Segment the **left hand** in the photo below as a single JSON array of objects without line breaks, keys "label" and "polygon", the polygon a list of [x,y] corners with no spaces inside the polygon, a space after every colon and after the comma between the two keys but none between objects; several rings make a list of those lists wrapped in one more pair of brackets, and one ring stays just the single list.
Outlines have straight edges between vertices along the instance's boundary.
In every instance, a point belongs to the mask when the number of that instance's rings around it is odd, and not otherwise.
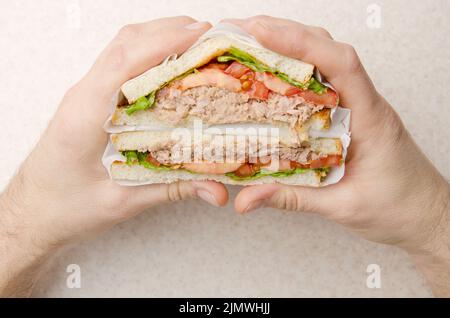
[{"label": "left hand", "polygon": [[236,196],[235,205],[238,212],[245,213],[263,206],[269,206],[286,210],[312,212],[344,226],[364,238],[375,242],[389,244],[402,248],[410,254],[421,269],[436,295],[450,296],[450,185],[420,150],[411,137],[393,108],[377,91],[365,70],[354,48],[349,45],[335,41],[326,30],[292,21],[265,16],[260,16],[242,20],[228,20],[252,34],[265,47],[280,53],[315,65],[340,94],[340,104],[352,110],[351,121],[352,141],[347,158],[345,176],[339,183],[318,189],[305,187],[270,184],[246,187]]}]

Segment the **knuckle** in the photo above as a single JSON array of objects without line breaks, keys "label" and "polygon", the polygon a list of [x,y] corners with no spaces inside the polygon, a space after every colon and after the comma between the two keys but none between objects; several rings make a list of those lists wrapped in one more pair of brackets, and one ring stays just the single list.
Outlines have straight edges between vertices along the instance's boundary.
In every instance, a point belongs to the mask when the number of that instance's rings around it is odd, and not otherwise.
[{"label": "knuckle", "polygon": [[263,21],[267,21],[271,18],[270,16],[261,14],[262,15],[257,15],[250,18],[250,21],[258,21],[262,22]]},{"label": "knuckle", "polygon": [[383,127],[385,132],[389,132],[388,140],[390,145],[396,147],[401,144],[401,143],[408,134],[399,115],[395,111],[392,107],[388,105],[383,111],[384,124]]},{"label": "knuckle", "polygon": [[352,46],[347,44],[343,44],[342,49],[343,54],[344,58],[344,64],[346,68],[349,73],[356,73],[360,71],[362,66],[358,55],[355,48]]},{"label": "knuckle", "polygon": [[292,34],[292,39],[289,43],[288,45],[289,49],[288,54],[293,56],[297,55],[302,52],[303,48],[305,47],[304,42],[308,40],[307,39],[309,34],[306,28],[300,27],[295,29],[295,30]]},{"label": "knuckle", "polygon": [[261,16],[256,16],[249,19],[247,23],[247,28],[252,32],[250,33],[259,34],[266,32],[270,29],[269,18],[266,16],[259,15]]},{"label": "knuckle", "polygon": [[80,88],[80,83],[76,83],[76,84],[70,87],[64,95],[63,99],[63,103],[64,102],[72,101],[74,99],[78,96],[79,96]]},{"label": "knuckle", "polygon": [[251,33],[256,34],[256,35],[267,29],[267,28],[264,23],[256,20],[251,20],[247,23],[247,27]]},{"label": "knuckle", "polygon": [[113,43],[109,50],[107,57],[108,62],[109,60],[109,65],[114,69],[125,69],[129,66],[130,62],[129,55],[130,55],[128,47],[123,43],[123,42],[120,41]]},{"label": "knuckle", "polygon": [[292,188],[288,187],[279,192],[275,199],[275,206],[281,209],[289,211],[297,211],[301,210],[302,206],[298,197],[296,193]]},{"label": "knuckle", "polygon": [[284,187],[278,194],[275,198],[275,205],[279,208],[290,211],[306,212],[313,213],[321,213],[320,206],[311,197],[310,193],[308,189],[299,188],[294,186]]},{"label": "knuckle", "polygon": [[134,39],[138,37],[140,33],[140,29],[138,25],[134,24],[129,24],[124,26],[119,30],[119,31],[116,37],[117,40],[124,41],[129,41]]},{"label": "knuckle", "polygon": [[176,19],[179,19],[177,20],[185,22],[190,23],[194,23],[196,20],[191,17],[187,15],[179,15],[181,16],[177,16]]},{"label": "knuckle", "polygon": [[366,204],[362,198],[362,195],[357,195],[355,200],[355,194],[361,192],[356,187],[352,186],[343,191],[339,193],[339,207],[332,211],[334,212],[326,214],[327,218],[340,224],[351,226],[358,217],[358,211],[362,211],[365,204]]},{"label": "knuckle", "polygon": [[332,37],[332,36],[329,31],[322,27],[314,27],[314,28],[319,35],[320,33],[320,35],[331,39]]},{"label": "knuckle", "polygon": [[181,182],[175,182],[177,183],[172,183],[167,186],[166,190],[167,200],[170,202],[174,202],[179,201],[185,198],[186,196],[185,192],[183,189],[183,183]]},{"label": "knuckle", "polygon": [[109,211],[111,213],[111,217],[115,218],[120,217],[128,211],[130,206],[131,206],[132,192],[125,188],[115,186],[117,185],[110,184],[105,187],[98,196],[100,200],[100,205],[105,211]]}]

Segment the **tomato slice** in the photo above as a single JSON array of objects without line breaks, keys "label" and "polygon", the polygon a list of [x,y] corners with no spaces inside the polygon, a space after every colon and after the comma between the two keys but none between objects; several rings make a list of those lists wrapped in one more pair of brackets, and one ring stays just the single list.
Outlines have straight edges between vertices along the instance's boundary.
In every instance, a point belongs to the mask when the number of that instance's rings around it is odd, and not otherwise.
[{"label": "tomato slice", "polygon": [[218,69],[224,71],[228,68],[228,64],[224,63],[212,62],[201,68],[200,67],[200,72],[201,70],[210,69]]},{"label": "tomato slice", "polygon": [[328,107],[333,108],[337,106],[338,100],[337,93],[330,89],[327,89],[327,92],[322,94],[318,94],[313,91],[309,90],[300,91],[298,94],[306,100],[304,101],[310,102],[317,105],[324,105]]},{"label": "tomato slice", "polygon": [[226,68],[224,72],[229,75],[233,76],[233,77],[238,79],[242,77],[244,74],[252,70],[240,63],[236,61],[233,62],[233,63]]},{"label": "tomato slice", "polygon": [[302,91],[302,90],[292,85],[288,90],[287,89],[284,95],[288,97],[298,94]]},{"label": "tomato slice", "polygon": [[[337,166],[341,165],[342,155],[330,155],[328,156],[316,159],[307,164],[303,164],[288,160],[279,160],[277,165],[272,165],[272,162],[259,163],[247,163],[243,164],[239,163],[210,163],[206,162],[194,163],[188,163],[182,164],[182,168],[195,173],[204,174],[212,174],[219,175],[234,172],[235,175],[239,177],[249,177],[255,175],[261,168],[275,172],[282,171],[288,171],[296,168],[311,169],[316,169],[320,168]],[[156,166],[161,166],[161,163],[158,162],[149,154],[146,160]]]},{"label": "tomato slice", "polygon": [[328,155],[330,156],[323,157],[312,161],[309,165],[310,168],[313,169],[326,167],[339,166],[342,156],[340,155]]},{"label": "tomato slice", "polygon": [[313,160],[309,163],[307,164],[303,164],[296,162],[291,162],[293,167],[298,168],[310,169],[314,169],[328,167],[338,166],[341,164],[342,156],[340,155],[329,155],[324,157],[323,157]]},{"label": "tomato slice", "polygon": [[247,163],[242,165],[235,171],[234,170],[234,174],[239,177],[249,177],[255,175],[259,170],[259,166]]},{"label": "tomato slice", "polygon": [[263,165],[262,166],[264,169],[275,172],[282,171],[286,171],[291,170],[295,168],[294,162],[289,160],[283,159],[281,159],[276,162],[274,161],[275,162],[270,161],[270,162]]},{"label": "tomato slice", "polygon": [[157,167],[161,166],[161,163],[159,162],[149,154],[148,154],[146,158],[146,161]]},{"label": "tomato slice", "polygon": [[201,70],[197,73],[190,74],[181,80],[179,87],[182,90],[186,90],[190,88],[201,86],[205,86],[209,85],[224,88],[234,92],[238,92],[241,91],[241,81],[225,73],[219,69],[213,68],[207,68]]},{"label": "tomato slice", "polygon": [[183,168],[189,171],[201,174],[224,174],[235,171],[240,168],[241,164],[242,163],[214,163],[203,162],[199,163],[187,163],[183,164]]},{"label": "tomato slice", "polygon": [[263,100],[267,100],[269,95],[269,90],[262,82],[258,81],[254,81],[250,89],[250,90],[246,93],[250,95],[250,97]]},{"label": "tomato slice", "polygon": [[300,93],[301,91],[300,89],[294,86],[267,72],[263,73],[257,73],[256,77],[258,80],[263,82],[266,87],[270,90],[274,92],[282,95],[289,96]]},{"label": "tomato slice", "polygon": [[305,99],[307,102],[332,108],[337,107],[338,98],[336,92],[328,88],[327,93],[317,94],[311,90],[302,90],[284,81],[272,74],[267,72],[263,73],[255,72],[241,63],[235,61],[230,64],[212,62],[199,69],[199,72],[187,76],[180,81],[179,89],[184,90],[195,87],[207,85],[215,86],[227,89],[234,92],[245,91],[251,98],[267,100],[271,91],[289,97],[294,95],[298,95]]}]

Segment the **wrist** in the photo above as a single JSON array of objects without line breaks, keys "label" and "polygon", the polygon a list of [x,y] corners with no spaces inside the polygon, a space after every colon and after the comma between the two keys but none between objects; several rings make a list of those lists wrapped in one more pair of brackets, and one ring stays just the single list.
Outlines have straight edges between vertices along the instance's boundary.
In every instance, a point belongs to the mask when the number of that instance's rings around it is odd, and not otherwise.
[{"label": "wrist", "polygon": [[450,185],[444,180],[444,184],[441,191],[437,191],[433,207],[430,213],[436,213],[438,221],[435,226],[433,226],[428,240],[424,242],[418,247],[406,249],[419,270],[421,271],[430,285],[435,295],[449,297],[450,295],[450,203]]},{"label": "wrist", "polygon": [[18,297],[29,296],[33,286],[37,279],[49,251],[43,249],[33,241],[33,236],[25,230],[26,224],[25,220],[20,220],[18,207],[14,201],[9,196],[9,190],[0,197],[0,213],[2,221],[0,224],[0,297]]},{"label": "wrist", "polygon": [[0,230],[1,249],[7,249],[8,256],[22,255],[23,259],[27,263],[36,261],[48,255],[58,248],[56,243],[51,239],[50,234],[43,226],[46,211],[44,206],[50,204],[41,191],[37,190],[25,172],[21,169],[11,182],[8,187],[0,197],[0,213],[1,217]]}]

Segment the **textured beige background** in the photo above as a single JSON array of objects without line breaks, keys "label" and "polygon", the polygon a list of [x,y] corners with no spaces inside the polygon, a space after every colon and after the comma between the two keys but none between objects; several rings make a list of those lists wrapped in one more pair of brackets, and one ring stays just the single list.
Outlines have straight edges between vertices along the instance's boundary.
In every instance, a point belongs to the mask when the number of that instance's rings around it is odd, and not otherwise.
[{"label": "textured beige background", "polygon": [[[0,7],[0,137],[1,159],[0,186],[4,186],[37,140],[51,117],[65,91],[84,74],[98,53],[114,35],[121,25],[170,15],[190,14],[200,20],[217,21],[222,18],[236,16],[241,17],[263,13],[295,19],[306,23],[324,26],[339,40],[352,43],[358,50],[364,63],[379,89],[396,108],[413,136],[444,175],[450,177],[449,152],[450,96],[449,83],[450,41],[450,5],[449,1],[361,1],[251,1],[174,1],[122,0],[110,1],[44,0],[12,1],[0,0]],[[404,253],[396,249],[366,242],[348,233],[342,228],[311,215],[287,214],[268,209],[246,216],[235,215],[231,205],[219,211],[199,202],[190,202],[155,208],[93,240],[74,247],[60,254],[38,285],[34,296],[290,296],[362,296],[367,297],[390,296],[430,296],[428,289]],[[365,282],[367,264],[378,263],[382,269],[382,288],[378,290],[367,289]],[[82,271],[82,289],[68,289],[65,284],[67,264],[80,264]],[[374,2],[381,6],[383,22],[380,30],[366,27],[367,5]],[[232,197],[238,188],[231,188]],[[80,24],[77,28],[77,11]]]}]

